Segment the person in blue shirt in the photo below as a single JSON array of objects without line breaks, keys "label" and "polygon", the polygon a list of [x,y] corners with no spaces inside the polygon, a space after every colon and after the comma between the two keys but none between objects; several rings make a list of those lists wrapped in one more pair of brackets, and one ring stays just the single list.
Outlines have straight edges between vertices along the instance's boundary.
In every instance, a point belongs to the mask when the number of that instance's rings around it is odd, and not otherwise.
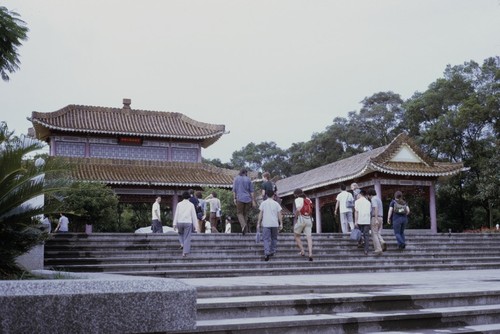
[{"label": "person in blue shirt", "polygon": [[251,209],[256,206],[254,195],[254,188],[250,178],[247,175],[247,169],[241,169],[238,176],[236,176],[233,182],[233,186],[234,204],[236,205],[237,213],[238,220],[240,224],[242,233],[244,236],[247,231],[247,220]]}]

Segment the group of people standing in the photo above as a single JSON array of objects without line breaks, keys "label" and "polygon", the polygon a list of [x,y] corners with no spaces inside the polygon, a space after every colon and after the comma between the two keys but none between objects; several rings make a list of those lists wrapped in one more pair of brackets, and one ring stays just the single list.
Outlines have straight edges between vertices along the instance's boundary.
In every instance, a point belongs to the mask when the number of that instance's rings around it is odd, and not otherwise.
[{"label": "group of people standing", "polygon": [[[358,243],[358,247],[363,248],[365,255],[368,255],[369,245],[369,238],[370,232],[374,250],[374,255],[381,255],[387,248],[386,244],[381,234],[383,226],[383,205],[381,200],[374,188],[370,188],[366,191],[360,188],[354,182],[351,186],[352,194],[346,190],[346,185],[341,184],[341,193],[337,196],[337,200],[335,208],[335,216],[340,215],[340,224],[342,233],[348,233],[354,229],[359,229],[361,232],[361,237]],[[404,232],[410,210],[404,199],[401,191],[396,191],[393,200],[390,201],[387,223],[392,224],[398,247],[398,249],[405,249],[406,245]]]},{"label": "group of people standing", "polygon": [[[69,232],[69,220],[65,214],[61,213],[60,212],[60,217],[58,221],[58,223],[55,229],[54,228],[54,233],[65,233]],[[52,232],[52,224],[48,216],[49,215],[44,214],[41,223],[45,232],[50,233]]]}]

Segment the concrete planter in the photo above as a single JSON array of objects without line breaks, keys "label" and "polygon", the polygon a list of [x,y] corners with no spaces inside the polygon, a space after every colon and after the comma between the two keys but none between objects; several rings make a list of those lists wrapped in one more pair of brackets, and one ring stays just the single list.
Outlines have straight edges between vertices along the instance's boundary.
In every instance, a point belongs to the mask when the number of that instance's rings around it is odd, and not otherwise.
[{"label": "concrete planter", "polygon": [[6,281],[0,281],[0,333],[149,333],[153,332],[190,331],[196,327],[196,289],[190,285],[171,279],[100,274],[78,274],[35,271],[36,275],[48,273],[57,279]]},{"label": "concrete planter", "polygon": [[20,267],[27,271],[38,270],[42,270],[44,265],[44,244],[42,244],[34,247],[28,252],[16,258],[16,262]]}]

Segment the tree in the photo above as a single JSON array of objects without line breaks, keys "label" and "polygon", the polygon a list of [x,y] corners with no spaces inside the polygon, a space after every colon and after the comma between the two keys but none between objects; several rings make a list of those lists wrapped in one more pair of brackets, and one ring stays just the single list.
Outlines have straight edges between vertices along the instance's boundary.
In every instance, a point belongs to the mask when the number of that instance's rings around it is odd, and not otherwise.
[{"label": "tree", "polygon": [[338,117],[334,119],[332,124],[326,128],[326,132],[332,137],[336,138],[337,143],[341,145],[342,149],[342,153],[339,159],[344,159],[362,152],[357,136],[358,132],[354,123],[352,119],[356,117],[356,111],[352,111],[348,113],[348,118]]},{"label": "tree", "polygon": [[343,154],[343,146],[338,142],[336,137],[331,135],[331,133],[327,131],[327,132],[313,134],[310,141],[301,143],[294,143],[288,151],[290,170],[290,175],[293,175],[307,171],[338,160]]},{"label": "tree", "polygon": [[[67,185],[66,178],[62,177],[67,169],[59,159],[49,158],[43,163],[35,163],[35,159],[26,157],[44,147],[44,143],[31,138],[15,136],[13,132],[9,131],[6,122],[1,122],[0,127],[0,189],[3,189],[0,193],[0,278],[15,277],[23,271],[15,263],[16,257],[25,253],[45,239],[47,235],[40,230],[37,215],[55,210],[60,203],[54,196]],[[43,195],[52,205],[36,204],[33,200]]]},{"label": "tree", "polygon": [[75,182],[64,194],[64,211],[73,213],[72,223],[78,226],[85,224],[94,226],[95,231],[117,231],[118,213],[118,198],[112,189],[103,184],[96,182]]},{"label": "tree", "polygon": [[245,168],[249,170],[259,172],[268,171],[271,175],[276,176],[283,177],[288,175],[290,168],[287,162],[288,158],[286,152],[278,147],[275,142],[263,142],[259,144],[250,143],[239,151],[233,152],[231,161],[231,165],[238,169]]},{"label": "tree", "polygon": [[405,123],[408,127],[411,136],[418,139],[426,153],[441,161],[454,162],[462,162],[470,168],[468,172],[452,178],[438,189],[438,197],[444,198],[448,209],[442,210],[446,216],[441,220],[461,229],[481,227],[485,222],[492,221],[494,207],[498,207],[498,190],[500,183],[496,166],[493,162],[498,160],[498,148],[500,109],[500,57],[492,57],[484,61],[482,66],[473,61],[456,66],[447,66],[443,77],[437,80],[423,93],[416,93],[406,104]]},{"label": "tree", "polygon": [[353,111],[349,112],[347,118],[337,117],[333,120],[333,124],[327,127],[324,136],[329,138],[327,147],[332,150],[332,142],[341,147],[333,147],[336,152],[333,156],[325,159],[330,162],[349,157],[356,154],[389,144],[396,136],[404,130],[402,123],[404,114],[403,101],[399,95],[390,91],[376,93],[362,100],[362,107],[359,112]]},{"label": "tree", "polygon": [[361,108],[359,114],[351,114],[351,126],[355,129],[356,133],[355,138],[357,139],[359,146],[364,151],[371,150],[375,148],[387,145],[399,134],[404,130],[401,124],[404,113],[402,105],[403,101],[399,95],[390,91],[376,93],[369,97],[363,99]]},{"label": "tree", "polygon": [[27,32],[30,30],[25,26],[25,22],[21,20],[16,12],[9,11],[6,7],[0,7],[0,75],[4,81],[9,81],[9,73],[12,73],[19,69],[20,63],[18,53],[18,48],[22,45],[21,41],[27,40]]},{"label": "tree", "polygon": [[234,169],[234,167],[229,163],[222,163],[220,159],[207,159],[203,158],[202,161],[204,163],[210,164],[220,168],[230,169]]},{"label": "tree", "polygon": [[297,143],[293,143],[289,149],[287,150],[289,158],[290,172],[291,173],[287,176],[299,174],[306,171],[310,169],[309,162],[312,156],[310,152],[306,148],[306,142],[301,142]]}]

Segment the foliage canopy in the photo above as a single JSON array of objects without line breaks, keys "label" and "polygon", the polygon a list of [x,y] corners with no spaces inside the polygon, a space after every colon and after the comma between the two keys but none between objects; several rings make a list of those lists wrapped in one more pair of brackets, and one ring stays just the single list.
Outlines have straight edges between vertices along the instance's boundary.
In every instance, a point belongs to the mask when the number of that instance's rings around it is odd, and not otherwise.
[{"label": "foliage canopy", "polygon": [[19,62],[18,47],[22,46],[22,41],[27,40],[27,33],[29,30],[26,26],[24,21],[19,18],[19,14],[15,12],[9,11],[6,7],[0,6],[0,75],[3,81],[10,81],[9,73],[12,73],[19,69],[20,61]]},{"label": "foliage canopy", "polygon": [[[64,175],[68,170],[59,159],[36,160],[30,156],[45,145],[41,141],[26,137],[18,137],[8,130],[6,123],[2,122],[0,126],[0,186],[1,192],[0,199],[0,277],[14,276],[22,270],[15,263],[15,258],[27,252],[34,246],[44,240],[48,236],[39,229],[38,217],[41,213],[57,209],[61,203],[55,195],[68,184]],[[51,206],[44,206],[43,196],[51,202]]]}]

